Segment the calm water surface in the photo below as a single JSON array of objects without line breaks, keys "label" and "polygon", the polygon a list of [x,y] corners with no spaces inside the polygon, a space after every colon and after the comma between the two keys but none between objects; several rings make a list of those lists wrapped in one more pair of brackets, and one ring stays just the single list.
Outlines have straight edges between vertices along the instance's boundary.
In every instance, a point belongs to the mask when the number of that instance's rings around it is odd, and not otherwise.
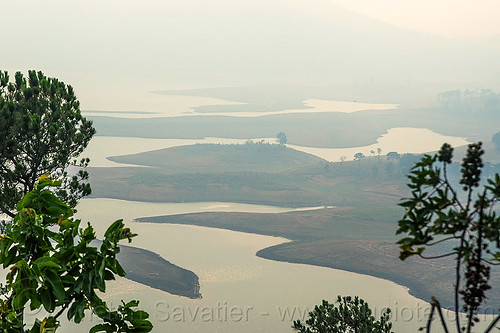
[{"label": "calm water surface", "polygon": [[[87,199],[80,202],[78,216],[93,223],[99,238],[103,234],[108,225],[120,217],[140,236],[134,239],[133,245],[153,251],[175,264],[193,271],[199,276],[203,299],[192,300],[162,292],[122,278],[109,284],[106,296],[113,305],[119,304],[119,300],[140,299],[143,307],[151,313],[156,332],[291,332],[292,320],[302,319],[312,307],[323,299],[334,300],[337,295],[358,295],[368,301],[377,316],[387,306],[392,307],[394,332],[416,332],[419,327],[424,325],[428,308],[426,302],[409,295],[407,289],[392,282],[368,276],[332,269],[296,264],[280,263],[259,258],[254,255],[259,249],[289,241],[285,239],[195,226],[173,225],[133,222],[136,217],[209,211],[283,212],[289,210],[277,207],[224,203],[155,203],[133,202],[109,199]],[[466,144],[463,138],[446,137],[424,129],[405,129],[391,129],[376,145],[339,150],[293,147],[333,161],[344,155],[348,158],[356,152],[361,151],[368,155],[370,149],[382,148],[384,154],[390,151],[418,153],[437,149],[445,141],[455,145]],[[128,154],[200,142],[213,143],[242,143],[247,140],[209,138],[204,140],[167,140],[131,138],[94,137],[85,154],[92,158],[91,166],[124,166],[106,160],[107,156]],[[83,332],[98,321],[89,317],[77,330]],[[74,326],[63,325],[62,332],[75,332]]]},{"label": "calm water surface", "polygon": [[452,136],[446,136],[424,128],[392,128],[378,139],[376,144],[360,147],[335,149],[329,148],[320,148],[288,145],[288,147],[305,152],[309,153],[333,162],[339,162],[343,155],[347,161],[354,159],[354,154],[360,152],[367,156],[377,156],[377,148],[382,148],[381,155],[385,155],[389,152],[398,152],[399,154],[408,153],[420,154],[439,150],[442,144],[446,142],[455,147],[463,146],[470,143],[465,138]]},{"label": "calm water surface", "polygon": [[[277,114],[300,113],[335,112],[349,113],[368,110],[379,110],[398,109],[398,104],[384,104],[362,103],[343,101],[337,101],[317,99],[310,99],[303,101],[303,105],[309,108],[304,109],[291,109],[279,111],[265,112],[250,112],[196,113],[193,109],[199,106],[218,105],[240,105],[245,103],[212,98],[193,96],[181,96],[145,93],[140,93],[141,98],[131,98],[122,94],[119,99],[121,100],[130,98],[130,101],[126,103],[120,102],[127,107],[121,110],[129,110],[125,112],[113,111],[111,106],[102,105],[99,109],[108,111],[96,111],[86,110],[82,112],[86,116],[103,116],[125,118],[145,118],[172,117],[190,115],[196,116],[203,115],[219,115],[241,117],[253,117]],[[137,110],[143,110],[139,113]]]},{"label": "calm water surface", "polygon": [[[133,245],[151,250],[172,262],[195,272],[200,278],[202,299],[193,300],[168,294],[125,279],[110,282],[105,296],[115,307],[120,300],[141,299],[141,304],[150,314],[155,327],[154,332],[201,332],[205,333],[226,332],[291,332],[292,319],[301,319],[312,307],[323,299],[334,300],[337,295],[358,295],[368,301],[377,316],[387,305],[393,309],[394,332],[414,332],[425,323],[426,303],[409,295],[406,288],[389,281],[344,271],[298,264],[292,264],[270,261],[256,257],[255,252],[263,248],[288,241],[284,239],[203,227],[132,222],[136,217],[177,213],[186,207],[177,209],[171,204],[146,203],[104,199],[87,199],[80,202],[78,216],[93,223],[98,235],[102,235],[109,223],[121,217],[139,236],[134,239]],[[77,330],[70,323],[64,323],[61,332],[84,332],[98,321],[88,317]],[[200,203],[199,210],[204,210],[206,203]],[[268,207],[259,208],[255,210],[268,211]]]},{"label": "calm water surface", "polygon": [[[376,144],[360,147],[335,149],[329,148],[321,148],[287,145],[288,147],[318,156],[329,161],[338,162],[341,156],[345,156],[347,160],[352,160],[355,153],[362,152],[367,156],[371,156],[370,150],[377,152],[377,148],[381,148],[383,156],[388,152],[395,151],[399,153],[423,153],[438,150],[445,141],[455,147],[469,144],[465,138],[442,135],[427,129],[417,128],[393,128],[379,138]],[[146,151],[200,143],[241,144],[245,143],[246,139],[208,138],[198,140],[176,139],[153,139],[141,138],[96,136],[91,141],[83,155],[91,157],[91,166],[96,167],[128,166],[107,160],[106,157],[113,156],[133,154]],[[254,141],[263,140],[267,142],[276,142],[276,138],[258,138]]]}]

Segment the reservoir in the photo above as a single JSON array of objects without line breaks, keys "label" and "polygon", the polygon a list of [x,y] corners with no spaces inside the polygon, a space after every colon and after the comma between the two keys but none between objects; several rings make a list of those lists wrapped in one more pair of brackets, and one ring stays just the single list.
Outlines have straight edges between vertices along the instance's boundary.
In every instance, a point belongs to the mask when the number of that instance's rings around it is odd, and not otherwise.
[{"label": "reservoir", "polygon": [[[377,143],[368,146],[348,148],[322,148],[287,145],[288,147],[314,155],[333,162],[338,162],[341,156],[345,156],[347,160],[352,160],[355,153],[361,152],[367,156],[375,156],[378,148],[382,149],[382,156],[392,151],[400,153],[424,153],[438,150],[445,141],[455,147],[469,144],[465,138],[441,135],[430,130],[421,128],[392,128],[378,139]],[[107,160],[106,157],[113,156],[133,154],[147,151],[200,143],[227,144],[244,144],[247,139],[214,138],[206,138],[198,140],[178,139],[159,139],[143,138],[96,136],[90,142],[83,155],[91,158],[91,167],[98,167],[129,166]],[[276,138],[258,138],[252,140],[257,141],[263,140],[272,143],[276,142]],[[371,154],[372,149],[375,153]]]},{"label": "reservoir", "polygon": [[[185,210],[186,206],[177,209],[174,204],[149,203],[102,199],[84,199],[79,205],[78,217],[93,224],[99,238],[114,220],[123,218],[127,226],[140,235],[133,240],[131,245],[151,250],[175,264],[193,271],[199,276],[202,298],[194,300],[169,294],[122,278],[109,282],[105,297],[115,308],[122,300],[140,299],[142,307],[148,311],[155,326],[154,332],[201,332],[205,333],[226,332],[291,332],[292,320],[303,319],[311,309],[323,299],[334,301],[337,295],[357,295],[367,301],[377,317],[387,305],[394,311],[392,319],[394,332],[415,332],[424,325],[428,307],[426,302],[409,295],[406,288],[389,281],[364,275],[338,270],[299,264],[293,264],[271,261],[256,257],[255,253],[260,249],[287,241],[287,239],[195,226],[143,223],[133,222],[138,217],[178,213]],[[87,317],[83,325],[78,326],[78,332],[84,332],[97,323],[97,318]],[[60,332],[75,332],[75,326],[64,321]],[[206,203],[192,203],[192,209],[200,211],[206,209]],[[267,207],[254,207],[254,211],[268,211]],[[444,313],[451,318],[452,313]]]},{"label": "reservoir", "polygon": [[[337,296],[359,296],[369,303],[377,318],[387,306],[392,309],[393,332],[417,332],[419,327],[425,326],[429,308],[426,300],[421,300],[409,295],[407,288],[390,281],[345,271],[300,264],[294,264],[272,261],[257,257],[255,253],[261,249],[288,241],[287,239],[225,230],[186,225],[177,225],[134,222],[139,217],[212,211],[236,211],[268,213],[286,212],[291,209],[277,207],[214,202],[190,203],[157,203],[133,202],[110,199],[83,199],[78,206],[78,217],[94,226],[97,236],[101,238],[108,225],[118,219],[124,219],[125,224],[139,234],[130,245],[153,251],[172,263],[192,271],[199,276],[201,299],[190,299],[174,295],[122,278],[109,282],[105,297],[115,307],[123,300],[139,299],[142,307],[150,313],[155,332],[201,332],[205,333],[226,332],[294,332],[291,328],[293,320],[305,320],[309,311],[324,299],[333,302]],[[369,156],[369,151],[381,147],[383,155],[390,151],[421,153],[438,149],[445,140],[453,145],[462,145],[467,143],[464,138],[446,137],[425,129],[393,128],[375,144],[370,146],[342,149],[331,149],[289,146],[334,161],[344,155],[351,160],[353,154],[360,151]],[[242,139],[207,138],[203,140],[174,140],[95,136],[83,156],[90,156],[92,167],[126,166],[106,160],[107,156],[129,154],[195,143],[245,143]],[[78,332],[87,332],[89,328],[98,323],[97,318],[87,317],[82,325],[78,326]],[[60,332],[75,332],[75,325],[63,322]],[[405,146],[396,146],[404,140],[404,135],[410,135],[413,139]],[[444,313],[451,320],[453,316],[451,312]],[[428,145],[417,146],[420,141]]]},{"label": "reservoir", "polygon": [[[115,304],[121,299],[139,298],[143,306],[150,312],[157,332],[291,332],[292,321],[323,299],[334,300],[337,295],[358,295],[366,300],[374,309],[386,306],[425,307],[425,303],[409,295],[406,289],[391,282],[363,275],[325,268],[269,261],[255,256],[257,250],[288,241],[284,239],[202,227],[132,222],[134,218],[146,216],[184,212],[185,206],[177,209],[174,204],[158,204],[102,199],[87,199],[80,202],[78,215],[85,221],[91,221],[98,236],[102,235],[109,224],[120,217],[138,235],[131,245],[149,249],[175,264],[193,271],[199,276],[202,299],[194,300],[172,295],[123,279],[110,283],[106,296]],[[402,327],[414,326],[417,322],[401,323]],[[201,203],[198,211],[206,209],[206,203]],[[225,309],[234,314],[224,317]],[[266,207],[259,209],[254,211],[267,211]]]},{"label": "reservoir", "polygon": [[[145,118],[172,117],[190,115],[194,116],[205,115],[220,115],[240,117],[253,117],[277,114],[301,113],[335,112],[350,113],[359,111],[374,110],[389,110],[398,108],[398,104],[385,104],[363,103],[317,99],[307,99],[302,102],[305,108],[266,112],[229,112],[219,113],[215,112],[207,113],[195,113],[195,108],[201,106],[222,106],[247,104],[244,103],[213,98],[194,96],[169,95],[140,92],[134,92],[137,96],[132,97],[130,94],[120,94],[120,97],[113,100],[113,107],[101,104],[101,109],[111,109],[116,108],[116,101],[119,100],[123,105],[121,109],[131,111],[100,111],[86,110],[82,112],[86,116],[104,116],[126,118]],[[144,110],[139,112],[133,110]]]},{"label": "reservoir", "polygon": [[288,145],[290,147],[325,159],[332,162],[339,162],[344,155],[346,161],[353,160],[354,154],[360,152],[367,156],[377,156],[377,149],[381,148],[381,155],[385,155],[389,152],[421,154],[439,150],[442,144],[446,142],[453,147],[457,147],[465,145],[469,143],[465,138],[442,135],[425,128],[392,128],[385,134],[380,137],[375,144],[360,147],[346,148],[322,148]]}]

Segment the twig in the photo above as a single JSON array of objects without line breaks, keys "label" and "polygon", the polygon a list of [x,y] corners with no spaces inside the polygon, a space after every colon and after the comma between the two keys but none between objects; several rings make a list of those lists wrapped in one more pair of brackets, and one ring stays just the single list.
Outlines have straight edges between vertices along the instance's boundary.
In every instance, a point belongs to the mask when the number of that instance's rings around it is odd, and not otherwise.
[{"label": "twig", "polygon": [[488,333],[491,332],[491,331],[496,325],[499,321],[500,319],[500,313],[490,324],[487,328],[484,333]]}]

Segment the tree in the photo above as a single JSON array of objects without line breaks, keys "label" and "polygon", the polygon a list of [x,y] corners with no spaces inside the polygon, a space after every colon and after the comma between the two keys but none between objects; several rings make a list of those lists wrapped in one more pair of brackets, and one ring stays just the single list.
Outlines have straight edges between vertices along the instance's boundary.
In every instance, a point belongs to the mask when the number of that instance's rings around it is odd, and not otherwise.
[{"label": "tree", "polygon": [[[470,144],[461,165],[461,178],[458,186],[451,183],[447,174],[447,168],[452,162],[453,147],[445,143],[438,153],[432,156],[426,155],[411,169],[408,186],[411,190],[411,197],[404,199],[400,205],[406,209],[403,217],[399,222],[397,233],[406,235],[398,241],[400,248],[400,259],[404,260],[410,256],[416,255],[425,259],[451,257],[455,266],[454,286],[455,320],[457,332],[471,332],[474,323],[479,321],[477,314],[479,308],[486,298],[486,291],[491,288],[489,282],[491,265],[500,262],[500,219],[495,212],[495,204],[500,198],[500,177],[497,173],[493,179],[488,179],[484,185],[481,181],[481,171],[483,164],[481,157],[484,153],[480,143]],[[441,323],[447,330],[438,300],[432,299],[432,310],[426,331],[430,331],[434,310],[441,316]],[[464,310],[468,316],[464,326],[460,321],[459,310]],[[485,332],[490,332],[500,320],[499,314]],[[430,255],[426,255],[427,247],[438,248]]]},{"label": "tree", "polygon": [[[129,229],[125,228],[122,220],[115,221],[106,231],[99,249],[90,245],[97,238],[89,222],[85,228],[80,227],[81,221],[73,218],[73,210],[53,193],[62,182],[53,180],[47,175],[40,178],[31,191],[27,193],[17,205],[18,212],[12,223],[7,225],[5,234],[0,237],[0,264],[7,269],[6,283],[0,290],[0,331],[8,333],[31,332],[31,333],[54,332],[59,325],[58,318],[65,312],[68,319],[78,323],[85,317],[85,312],[91,311],[105,322],[94,326],[89,332],[150,332],[152,328],[146,312],[133,309],[138,306],[138,301],[125,302],[115,311],[111,311],[104,301],[99,297],[99,292],[106,292],[106,281],[113,280],[116,275],[124,277],[125,273],[115,256],[121,251],[117,243],[125,238],[130,242],[135,235]],[[41,320],[37,319],[31,329],[27,329],[23,314],[24,308],[29,305],[32,311],[43,307],[49,315]]]},{"label": "tree", "polygon": [[377,149],[378,159],[380,159],[380,157],[382,150],[379,146]]},{"label": "tree", "polygon": [[354,159],[359,161],[365,157],[365,155],[361,152],[356,153],[354,155]]},{"label": "tree", "polygon": [[389,152],[386,154],[387,160],[399,160],[401,156],[396,152]]},{"label": "tree", "polygon": [[392,324],[389,320],[390,316],[390,309],[385,310],[378,321],[372,316],[372,312],[367,303],[363,300],[357,297],[353,298],[349,296],[345,297],[338,296],[336,304],[332,304],[324,300],[321,305],[315,307],[313,311],[309,313],[309,317],[306,321],[306,325],[302,324],[299,320],[293,322],[293,327],[297,332],[304,333],[391,333]]},{"label": "tree", "polygon": [[276,137],[279,144],[281,145],[285,145],[287,142],[287,138],[285,133],[283,132],[279,132]]},{"label": "tree", "polygon": [[[78,199],[91,193],[90,185],[85,182],[89,175],[83,169],[88,165],[89,159],[76,160],[85,148],[95,132],[91,121],[86,120],[80,113],[79,104],[72,87],[54,78],[48,78],[41,72],[29,71],[26,79],[20,71],[15,74],[14,82],[10,82],[8,72],[0,72],[0,141],[0,212],[13,218],[16,213],[16,203],[26,194],[33,189],[37,179],[44,174],[50,174],[57,179],[63,179],[63,186],[58,189],[58,195],[73,208],[76,204]],[[71,164],[81,167],[69,176],[68,168]]]}]

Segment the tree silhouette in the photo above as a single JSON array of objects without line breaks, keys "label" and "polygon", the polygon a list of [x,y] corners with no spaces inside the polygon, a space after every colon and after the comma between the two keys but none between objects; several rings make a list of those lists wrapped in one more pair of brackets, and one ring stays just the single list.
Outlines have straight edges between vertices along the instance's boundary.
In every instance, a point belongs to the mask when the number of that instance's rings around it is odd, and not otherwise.
[{"label": "tree silhouette", "polygon": [[399,153],[395,152],[389,152],[386,154],[387,160],[398,160],[402,157],[401,156]]},{"label": "tree silhouette", "polygon": [[354,159],[358,161],[358,163],[361,159],[365,158],[365,155],[361,152],[357,152],[359,153],[354,154]]},{"label": "tree silhouette", "polygon": [[[41,72],[29,71],[27,79],[19,71],[15,75],[14,82],[10,82],[8,72],[0,72],[0,141],[0,212],[14,218],[16,211],[16,204],[26,194],[33,189],[37,179],[44,174],[50,174],[55,178],[63,180],[63,186],[58,189],[58,195],[73,208],[76,204],[78,199],[91,193],[90,186],[86,182],[88,175],[84,168],[88,165],[89,159],[76,160],[85,148],[95,132],[91,122],[84,118],[80,112],[80,106],[72,87],[54,78],[48,78]],[[71,164],[80,167],[72,175],[68,175],[68,168]]]},{"label": "tree silhouette", "polygon": [[[405,208],[405,214],[399,222],[397,233],[406,235],[398,241],[400,248],[400,259],[404,261],[407,257],[415,255],[427,259],[449,257],[453,258],[456,267],[454,281],[455,320],[457,332],[471,332],[475,322],[479,321],[477,314],[479,308],[486,298],[485,292],[489,289],[490,265],[500,262],[500,217],[496,216],[495,205],[500,198],[500,178],[499,174],[482,185],[481,180],[481,171],[483,164],[481,157],[484,152],[479,143],[469,145],[461,164],[461,177],[458,190],[448,179],[447,168],[452,162],[453,147],[445,143],[438,153],[432,156],[426,155],[411,169],[408,186],[411,191],[411,197],[404,199],[400,205]],[[432,311],[428,324],[429,331],[435,309],[442,317],[440,305],[434,298],[432,302]],[[427,255],[426,249],[433,246],[445,251],[438,254]],[[459,316],[459,309],[467,313],[466,325],[462,325]],[[491,324],[485,332],[490,332],[500,319],[500,314]],[[446,323],[442,320],[442,325],[446,328]]]},{"label": "tree silhouette", "polygon": [[382,314],[379,320],[375,320],[371,310],[368,305],[364,300],[357,297],[353,298],[349,296],[345,297],[337,296],[337,302],[332,304],[324,300],[321,305],[317,305],[312,312],[309,313],[309,317],[306,321],[305,325],[298,320],[293,322],[293,327],[297,332],[304,333],[391,333],[392,324],[389,320],[390,316],[390,309],[386,309]]},{"label": "tree silhouette", "polygon": [[281,145],[285,145],[287,142],[287,138],[285,133],[283,132],[279,132],[276,137],[279,144]]}]

